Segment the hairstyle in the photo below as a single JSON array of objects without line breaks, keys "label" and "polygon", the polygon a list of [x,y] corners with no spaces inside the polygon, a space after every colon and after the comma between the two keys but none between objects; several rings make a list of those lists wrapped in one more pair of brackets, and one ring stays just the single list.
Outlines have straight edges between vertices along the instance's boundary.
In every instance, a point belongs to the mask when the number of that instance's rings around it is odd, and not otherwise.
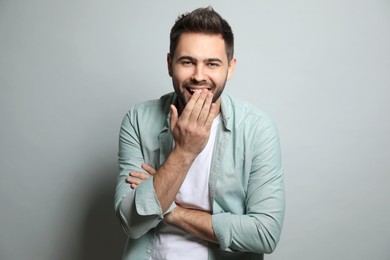
[{"label": "hairstyle", "polygon": [[199,8],[189,13],[186,13],[179,16],[171,30],[170,35],[170,54],[174,55],[179,39],[182,33],[187,32],[201,33],[210,34],[218,34],[222,35],[225,43],[226,53],[229,61],[233,58],[234,50],[234,38],[232,30],[230,26],[227,21],[222,18],[222,17],[210,6],[206,8]]}]

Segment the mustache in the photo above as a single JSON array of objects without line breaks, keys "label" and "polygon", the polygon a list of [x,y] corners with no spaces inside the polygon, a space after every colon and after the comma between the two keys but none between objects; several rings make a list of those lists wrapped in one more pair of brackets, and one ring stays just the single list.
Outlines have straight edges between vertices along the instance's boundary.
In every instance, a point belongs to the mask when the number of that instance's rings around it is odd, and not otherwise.
[{"label": "mustache", "polygon": [[206,81],[189,80],[187,80],[183,83],[183,87],[186,88],[191,88],[193,86],[208,86],[206,87],[211,89],[214,88],[214,84],[210,83]]}]

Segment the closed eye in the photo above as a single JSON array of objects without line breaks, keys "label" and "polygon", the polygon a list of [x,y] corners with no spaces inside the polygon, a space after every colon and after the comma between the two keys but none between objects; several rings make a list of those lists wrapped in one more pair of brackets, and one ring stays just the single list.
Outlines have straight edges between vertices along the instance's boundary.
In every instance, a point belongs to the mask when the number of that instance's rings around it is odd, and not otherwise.
[{"label": "closed eye", "polygon": [[223,64],[222,60],[221,60],[218,58],[210,58],[204,61],[206,62],[206,63],[209,68],[214,69],[218,68],[219,67]]},{"label": "closed eye", "polygon": [[189,66],[193,65],[193,62],[188,60],[182,60],[181,59],[180,64],[184,66]]},{"label": "closed eye", "polygon": [[208,65],[207,63],[208,67],[212,68],[216,68],[220,66],[220,64],[218,63],[208,63]]},{"label": "closed eye", "polygon": [[197,60],[194,58],[190,56],[183,56],[181,57],[176,61],[179,63],[179,64],[187,67],[196,64]]}]

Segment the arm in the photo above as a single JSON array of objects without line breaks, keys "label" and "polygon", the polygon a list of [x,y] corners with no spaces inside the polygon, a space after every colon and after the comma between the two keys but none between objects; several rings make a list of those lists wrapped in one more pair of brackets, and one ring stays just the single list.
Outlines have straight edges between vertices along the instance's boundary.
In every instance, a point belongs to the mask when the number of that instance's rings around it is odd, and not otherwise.
[{"label": "arm", "polygon": [[207,142],[210,132],[211,125],[216,113],[216,109],[215,104],[212,104],[212,94],[207,91],[200,93],[195,93],[191,98],[179,118],[176,107],[171,106],[171,129],[175,142],[175,147],[167,158],[163,165],[155,172],[153,178],[147,178],[135,189],[131,189],[126,180],[129,176],[128,172],[144,172],[139,166],[143,164],[143,160],[139,142],[137,137],[136,128],[131,125],[130,120],[126,121],[122,124],[119,158],[121,172],[118,181],[115,200],[115,205],[117,214],[126,233],[133,238],[137,238],[142,235],[155,226],[162,220],[164,214],[168,212],[172,209],[173,201],[193,161],[196,157],[203,149]]},{"label": "arm", "polygon": [[[140,141],[140,134],[135,111],[132,109],[127,113],[122,122],[120,130],[118,159],[120,172],[117,181],[115,196],[115,212],[125,233],[132,238],[137,238],[144,234],[149,230],[157,225],[161,220],[161,212],[158,211],[158,203],[153,192],[151,182],[145,182],[144,187],[141,189],[134,190],[126,183],[126,179],[131,171],[144,172],[143,168],[139,167],[144,163],[144,158]],[[144,207],[154,208],[153,211],[140,210],[136,205],[136,197],[143,197]]]},{"label": "arm", "polygon": [[[164,219],[168,223],[176,225],[190,233],[191,233],[203,239],[213,243],[219,243],[212,228],[212,215],[208,212],[192,209],[188,209],[177,205],[174,209],[165,215]],[[149,173],[139,172],[131,172],[129,177],[125,180],[134,189],[141,183],[155,174],[156,170],[152,167],[143,163],[141,167]]]},{"label": "arm", "polygon": [[213,120],[217,113],[215,104],[212,103],[213,94],[204,89],[201,93],[195,92],[190,99],[179,117],[177,109],[172,104],[171,109],[171,131],[175,142],[175,146],[168,158],[156,173],[154,177],[154,188],[162,209],[165,212],[173,202],[193,162],[198,155],[204,148],[208,141]]},{"label": "arm", "polygon": [[213,243],[218,243],[218,240],[216,236],[212,227],[212,215],[207,212],[193,209],[189,209],[181,207],[182,206],[177,205],[176,208],[165,216],[165,219],[168,223],[176,225],[190,233],[191,233],[202,239],[206,240]]},{"label": "arm", "polygon": [[284,214],[284,196],[283,173],[280,155],[279,140],[276,130],[271,122],[267,122],[258,132],[258,135],[251,139],[257,141],[252,145],[255,149],[253,153],[251,172],[248,183],[248,187],[245,205],[246,205],[245,214],[241,215],[233,214],[229,212],[218,213],[213,215],[207,212],[191,209],[183,208],[178,205],[170,212],[163,217],[168,223],[177,225],[188,232],[213,243],[219,243],[222,249],[228,251],[256,252],[257,253],[271,253],[275,248],[279,240]]},{"label": "arm", "polygon": [[[164,219],[168,223],[176,225],[190,233],[191,233],[203,239],[213,243],[219,243],[212,228],[212,215],[208,212],[192,209],[188,209],[177,205],[174,209],[165,215]],[[129,177],[125,180],[134,189],[141,183],[155,174],[156,170],[152,167],[143,163],[141,167],[149,173],[139,172],[131,172]]]},{"label": "arm", "polygon": [[269,119],[265,119],[262,123],[257,125],[254,129],[254,135],[250,138],[252,141],[250,151],[245,151],[251,160],[248,184],[246,191],[245,212],[242,216],[228,212],[223,212],[217,213],[212,216],[212,224],[216,235],[220,244],[221,249],[229,251],[243,251],[259,253],[271,253],[275,248],[279,240],[284,216],[285,200],[283,177],[283,171],[280,154],[279,139],[276,129],[273,124]]}]

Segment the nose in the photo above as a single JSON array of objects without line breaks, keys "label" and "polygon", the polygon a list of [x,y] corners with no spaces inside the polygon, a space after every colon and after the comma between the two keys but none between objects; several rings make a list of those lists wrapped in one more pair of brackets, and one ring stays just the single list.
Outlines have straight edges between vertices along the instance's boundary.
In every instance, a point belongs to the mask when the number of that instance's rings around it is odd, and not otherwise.
[{"label": "nose", "polygon": [[207,76],[206,77],[206,72],[204,66],[202,64],[198,64],[194,67],[194,71],[191,79],[200,82],[206,80]]}]

